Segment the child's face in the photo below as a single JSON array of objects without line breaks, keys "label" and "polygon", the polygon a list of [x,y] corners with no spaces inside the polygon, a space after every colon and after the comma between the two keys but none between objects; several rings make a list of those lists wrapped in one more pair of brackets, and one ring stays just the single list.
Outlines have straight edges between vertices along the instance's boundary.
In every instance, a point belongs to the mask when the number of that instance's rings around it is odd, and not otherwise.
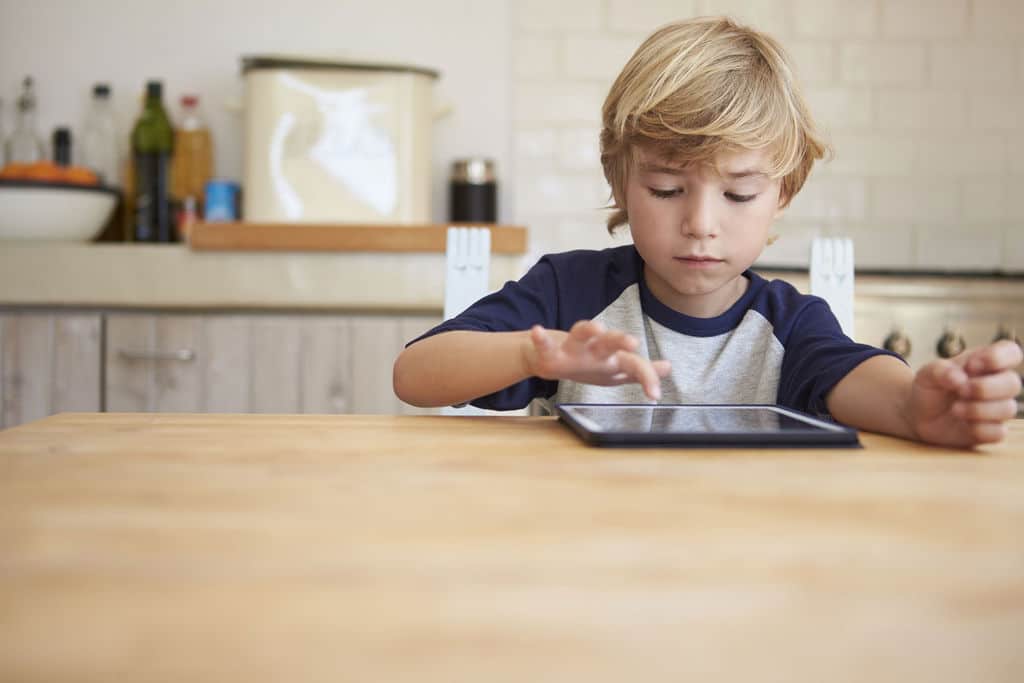
[{"label": "child's face", "polygon": [[767,157],[763,151],[744,151],[720,156],[714,165],[674,167],[648,152],[642,152],[638,166],[629,175],[626,192],[630,229],[636,247],[645,263],[645,280],[654,295],[663,303],[685,314],[703,317],[715,316],[727,310],[745,291],[747,283],[741,275],[759,256],[767,242],[771,225],[781,212],[780,181],[771,179],[763,172],[767,165]]}]

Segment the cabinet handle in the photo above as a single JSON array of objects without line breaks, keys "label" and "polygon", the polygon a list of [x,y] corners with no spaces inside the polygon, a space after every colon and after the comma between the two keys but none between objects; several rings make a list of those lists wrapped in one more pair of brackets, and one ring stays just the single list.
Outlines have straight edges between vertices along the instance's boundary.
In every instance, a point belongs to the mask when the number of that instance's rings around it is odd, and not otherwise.
[{"label": "cabinet handle", "polygon": [[119,349],[117,353],[118,357],[124,360],[131,361],[163,361],[190,362],[194,360],[196,356],[195,352],[191,349],[184,348],[172,351],[154,352]]}]

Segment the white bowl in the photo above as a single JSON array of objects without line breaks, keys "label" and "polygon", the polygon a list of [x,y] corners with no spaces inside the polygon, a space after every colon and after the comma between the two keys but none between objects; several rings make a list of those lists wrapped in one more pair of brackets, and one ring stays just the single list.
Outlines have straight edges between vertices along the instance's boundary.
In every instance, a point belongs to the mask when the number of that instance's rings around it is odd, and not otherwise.
[{"label": "white bowl", "polygon": [[106,224],[118,201],[119,192],[114,188],[16,180],[0,180],[0,239],[64,241],[88,241],[97,236]]}]

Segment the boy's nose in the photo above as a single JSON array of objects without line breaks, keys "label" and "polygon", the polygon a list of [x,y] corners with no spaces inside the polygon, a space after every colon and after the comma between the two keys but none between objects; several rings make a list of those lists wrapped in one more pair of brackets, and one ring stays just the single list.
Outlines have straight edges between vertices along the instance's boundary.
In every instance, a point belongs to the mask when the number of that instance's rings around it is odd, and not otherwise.
[{"label": "boy's nose", "polygon": [[711,202],[694,193],[687,204],[687,210],[684,215],[683,230],[683,235],[696,239],[704,239],[714,237],[716,233]]}]

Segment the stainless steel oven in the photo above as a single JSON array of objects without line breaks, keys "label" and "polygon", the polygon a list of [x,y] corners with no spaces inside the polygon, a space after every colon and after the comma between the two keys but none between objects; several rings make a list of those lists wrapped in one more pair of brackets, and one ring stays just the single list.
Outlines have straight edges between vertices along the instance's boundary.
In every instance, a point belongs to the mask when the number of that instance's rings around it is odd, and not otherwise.
[{"label": "stainless steel oven", "polygon": [[[887,348],[901,354],[914,369],[936,358],[953,355],[962,349],[990,342],[997,338],[1024,339],[1024,276],[952,275],[933,275],[909,273],[857,273],[855,283],[854,336],[858,341]],[[808,291],[807,272],[795,272],[760,270],[765,277],[776,277],[789,281],[802,291]],[[1018,410],[1018,417],[1024,417],[1024,406]],[[1024,372],[1024,365],[1017,370]]]}]

